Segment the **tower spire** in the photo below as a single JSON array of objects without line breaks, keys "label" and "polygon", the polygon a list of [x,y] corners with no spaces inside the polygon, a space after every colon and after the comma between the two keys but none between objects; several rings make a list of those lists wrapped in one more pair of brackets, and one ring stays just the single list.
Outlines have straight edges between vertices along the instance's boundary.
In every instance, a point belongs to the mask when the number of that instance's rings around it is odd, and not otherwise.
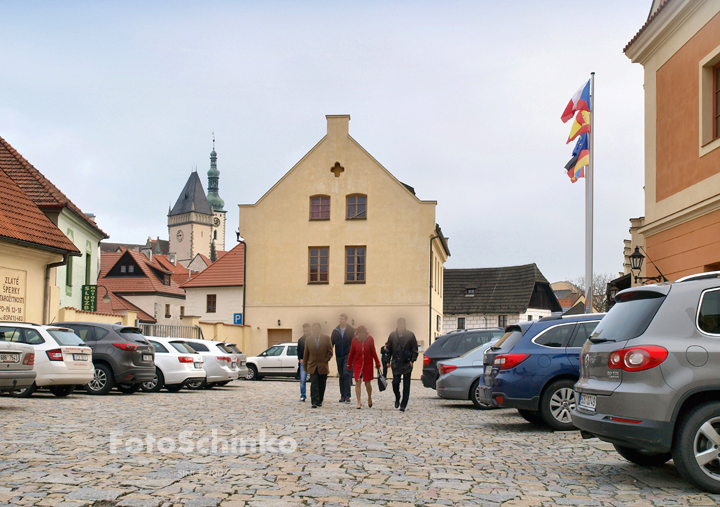
[{"label": "tower spire", "polygon": [[213,131],[212,138],[213,148],[210,155],[210,168],[207,174],[208,176],[208,199],[214,211],[224,211],[224,202],[219,195],[219,177],[220,173],[217,167],[217,154],[215,150],[215,136]]}]

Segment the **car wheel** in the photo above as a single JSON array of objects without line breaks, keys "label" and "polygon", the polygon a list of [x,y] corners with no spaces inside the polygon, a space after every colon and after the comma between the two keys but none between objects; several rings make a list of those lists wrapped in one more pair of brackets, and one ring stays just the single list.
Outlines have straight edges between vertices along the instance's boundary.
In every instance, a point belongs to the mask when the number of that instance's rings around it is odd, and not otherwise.
[{"label": "car wheel", "polygon": [[720,402],[711,402],[696,407],[683,416],[677,427],[677,433],[672,451],[672,457],[679,472],[685,479],[701,489],[713,493],[720,493]]},{"label": "car wheel", "polygon": [[164,384],[164,377],[160,369],[156,367],[156,377],[151,381],[141,383],[141,389],[145,392],[158,392],[163,388]]},{"label": "car wheel", "polygon": [[75,386],[73,385],[63,385],[61,386],[53,386],[49,388],[50,392],[57,397],[66,397],[73,393]]},{"label": "car wheel", "polygon": [[617,452],[625,459],[639,466],[654,467],[661,466],[663,465],[672,458],[671,453],[652,453],[648,451],[626,447],[615,444],[614,446]]},{"label": "car wheel", "polygon": [[122,384],[118,384],[117,387],[120,392],[124,394],[131,394],[135,393],[140,390],[142,383],[124,383]]},{"label": "car wheel", "polygon": [[183,386],[182,384],[174,384],[170,385],[165,385],[165,388],[170,392],[177,392],[181,390]]},{"label": "car wheel", "polygon": [[23,398],[27,398],[31,396],[37,390],[37,386],[34,382],[30,387],[8,392],[11,397]]},{"label": "car wheel", "polygon": [[109,367],[103,364],[96,364],[95,369],[94,378],[85,387],[88,394],[101,395],[107,394],[111,390],[114,385],[113,373]]},{"label": "car wheel", "polygon": [[479,379],[472,384],[470,391],[470,398],[473,404],[477,409],[482,410],[489,410],[493,408],[492,406],[480,401],[480,394],[482,390],[479,383]]},{"label": "car wheel", "polygon": [[246,380],[258,380],[258,375],[257,368],[253,365],[247,365],[248,369],[248,372],[246,376]]},{"label": "car wheel", "polygon": [[571,410],[575,408],[574,385],[576,382],[572,380],[560,380],[551,384],[546,390],[542,397],[540,411],[543,421],[554,430],[563,431],[567,431],[575,429],[570,416]]},{"label": "car wheel", "polygon": [[545,425],[544,420],[539,412],[527,410],[523,410],[519,409],[518,411],[521,417],[531,424],[538,425]]},{"label": "car wheel", "polygon": [[204,380],[199,380],[195,381],[187,382],[186,386],[187,388],[195,390],[202,389],[206,383],[206,381]]}]

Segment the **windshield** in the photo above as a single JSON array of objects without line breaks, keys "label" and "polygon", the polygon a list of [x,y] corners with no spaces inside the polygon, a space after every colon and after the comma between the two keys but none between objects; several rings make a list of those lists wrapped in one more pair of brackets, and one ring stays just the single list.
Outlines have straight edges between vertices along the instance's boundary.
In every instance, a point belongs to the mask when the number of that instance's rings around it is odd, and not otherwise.
[{"label": "windshield", "polygon": [[620,294],[616,297],[616,303],[599,323],[591,337],[593,339],[604,339],[610,341],[623,341],[635,338],[644,333],[665,299],[663,294],[650,291],[640,291]]},{"label": "windshield", "polygon": [[483,351],[487,349],[491,346],[497,344],[498,340],[498,338],[493,338],[492,340],[473,349],[465,353],[461,356],[459,357],[465,357],[470,355],[479,351]]},{"label": "windshield", "polygon": [[124,338],[129,341],[134,341],[138,343],[149,344],[145,337],[141,334],[139,330],[135,328],[124,328],[119,331]]},{"label": "windshield", "polygon": [[502,348],[509,350],[513,348],[524,334],[523,330],[518,326],[515,326],[508,328],[506,333],[500,338],[498,342],[493,345],[493,349],[497,349]]},{"label": "windshield", "polygon": [[221,344],[217,344],[218,348],[224,352],[231,354],[232,354],[236,353],[226,344],[222,343]]},{"label": "windshield", "polygon": [[170,342],[171,346],[181,353],[191,353],[193,354],[197,352],[190,346],[187,343],[183,342]]},{"label": "windshield", "polygon": [[77,335],[74,332],[65,330],[48,330],[48,332],[60,346],[84,346],[85,344],[83,340]]},{"label": "windshield", "polygon": [[233,352],[233,353],[238,354],[242,354],[242,353],[238,347],[234,344],[227,343],[223,344]]}]

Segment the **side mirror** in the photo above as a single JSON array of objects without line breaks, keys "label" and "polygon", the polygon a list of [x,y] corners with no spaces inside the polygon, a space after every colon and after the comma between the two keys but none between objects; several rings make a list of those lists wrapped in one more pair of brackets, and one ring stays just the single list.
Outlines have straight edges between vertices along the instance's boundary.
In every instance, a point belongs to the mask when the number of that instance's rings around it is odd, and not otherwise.
[{"label": "side mirror", "polygon": [[260,355],[264,357],[268,355],[266,354],[268,353],[264,352]]}]

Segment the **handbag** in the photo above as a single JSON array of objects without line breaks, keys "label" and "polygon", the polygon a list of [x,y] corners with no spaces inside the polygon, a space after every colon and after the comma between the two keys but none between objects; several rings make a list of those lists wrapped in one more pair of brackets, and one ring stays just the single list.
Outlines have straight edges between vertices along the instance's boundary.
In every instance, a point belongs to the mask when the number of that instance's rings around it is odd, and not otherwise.
[{"label": "handbag", "polygon": [[385,391],[387,387],[388,383],[386,378],[379,369],[377,369],[378,379],[378,388],[380,392]]}]

